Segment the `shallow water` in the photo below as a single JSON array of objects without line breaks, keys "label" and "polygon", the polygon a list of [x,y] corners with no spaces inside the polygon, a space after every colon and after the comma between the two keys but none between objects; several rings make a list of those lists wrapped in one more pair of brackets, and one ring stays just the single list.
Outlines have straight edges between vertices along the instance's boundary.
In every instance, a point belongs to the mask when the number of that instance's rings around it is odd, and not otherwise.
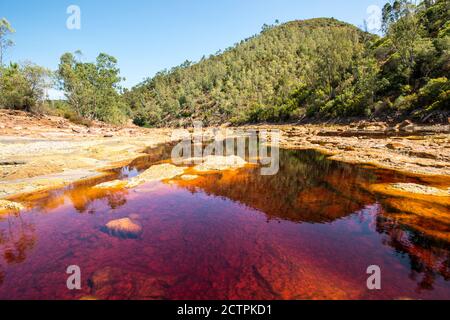
[{"label": "shallow water", "polygon": [[[259,168],[251,167],[235,171],[202,175],[199,179],[189,182],[178,180],[147,184],[131,190],[97,191],[90,187],[99,181],[80,183],[65,189],[41,193],[23,198],[34,208],[17,215],[0,215],[0,299],[78,299],[84,296],[94,296],[104,299],[411,299],[450,299],[450,243],[427,233],[437,222],[432,219],[419,219],[420,225],[416,226],[393,209],[396,199],[368,192],[370,184],[386,182],[424,182],[417,178],[406,177],[389,171],[348,165],[327,160],[325,156],[312,151],[293,151],[281,150],[281,171],[275,176],[260,176]],[[102,227],[111,220],[131,215],[144,229],[139,239],[122,239],[102,232]],[[106,179],[133,177],[147,167],[169,157],[169,147],[159,147],[127,167],[113,171]],[[82,291],[69,291],[66,286],[66,267],[78,264],[82,273]],[[366,289],[367,269],[371,265],[380,265],[382,274],[382,290],[373,291]],[[448,207],[427,203],[421,204],[429,210],[450,216]],[[441,231],[450,231],[449,226],[440,224]]]}]

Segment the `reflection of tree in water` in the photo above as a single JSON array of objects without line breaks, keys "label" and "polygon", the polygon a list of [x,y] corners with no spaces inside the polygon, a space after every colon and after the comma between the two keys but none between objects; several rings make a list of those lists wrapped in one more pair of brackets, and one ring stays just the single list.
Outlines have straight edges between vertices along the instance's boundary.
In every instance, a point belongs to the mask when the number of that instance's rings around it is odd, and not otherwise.
[{"label": "reflection of tree in water", "polygon": [[96,201],[105,199],[111,209],[116,209],[127,204],[127,200],[128,190],[101,190],[89,188],[78,188],[65,195],[70,199],[72,203],[74,208],[80,213],[95,213],[95,208],[92,208],[92,204]]},{"label": "reflection of tree in water", "polygon": [[353,213],[374,202],[374,198],[358,187],[358,184],[366,182],[374,178],[370,171],[332,161],[327,160],[325,156],[313,151],[292,151],[280,150],[280,170],[276,176],[262,176],[259,168],[244,169],[238,172],[229,172],[213,175],[208,175],[189,183],[178,182],[183,186],[194,192],[198,188],[209,194],[225,197],[264,212],[269,218],[290,220],[296,222],[324,223],[330,222]]},{"label": "reflection of tree in water", "polygon": [[446,281],[450,281],[450,244],[441,241],[437,241],[427,237],[416,231],[384,215],[377,217],[377,231],[382,234],[386,234],[385,244],[395,249],[398,254],[408,257],[411,271],[410,276],[412,280],[416,281],[418,285],[417,289],[419,292],[423,290],[432,290],[437,277],[442,276]]},{"label": "reflection of tree in water", "polygon": [[[6,228],[0,230],[0,248],[3,253],[4,262],[8,264],[18,264],[24,262],[27,257],[27,252],[32,250],[35,246],[36,242],[35,228],[33,224],[24,222],[20,214],[11,214],[3,221],[2,226],[6,226]],[[4,280],[4,272],[0,269],[0,285]]]},{"label": "reflection of tree in water", "polygon": [[[94,213],[96,209],[91,207],[93,203],[98,200],[105,200],[111,209],[116,209],[126,204],[127,190],[103,190],[92,188],[92,186],[103,182],[112,180],[110,176],[104,178],[91,181],[78,182],[76,185],[60,190],[48,191],[33,199],[26,199],[31,203],[33,208],[41,213],[48,213],[66,204],[67,200],[69,200],[75,209],[80,213]],[[113,176],[114,179],[117,176]]]},{"label": "reflection of tree in water", "polygon": [[[258,168],[242,170],[238,172],[228,172],[204,176],[191,182],[178,181],[179,185],[188,189],[193,192],[200,190],[208,194],[227,198],[263,212],[270,218],[289,220],[294,222],[323,223],[331,222],[359,211],[366,206],[378,202],[374,196],[366,192],[362,185],[383,181],[398,181],[406,177],[389,173],[385,176],[382,170],[371,170],[328,160],[323,156],[315,152],[306,152],[286,151],[282,150],[280,154],[280,172],[274,176],[261,176]],[[410,262],[411,278],[418,282],[418,290],[432,290],[437,277],[442,276],[445,280],[450,281],[450,244],[434,241],[390,218],[383,209],[377,217],[377,232],[386,235],[385,244],[393,248],[399,255],[408,257]]]}]

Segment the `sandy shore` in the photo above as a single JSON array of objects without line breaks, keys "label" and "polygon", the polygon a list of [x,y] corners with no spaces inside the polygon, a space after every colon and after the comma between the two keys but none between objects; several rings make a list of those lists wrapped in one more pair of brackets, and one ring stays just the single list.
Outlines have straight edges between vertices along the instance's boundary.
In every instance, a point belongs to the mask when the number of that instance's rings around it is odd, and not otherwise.
[{"label": "sandy shore", "polygon": [[123,127],[108,126],[103,124],[95,124],[90,128],[73,124],[64,119],[57,117],[36,118],[21,112],[0,112],[0,176],[0,199],[7,198],[18,194],[32,192],[50,188],[58,188],[76,181],[102,175],[103,170],[125,164],[142,155],[145,149],[169,141],[171,136],[171,130],[162,130],[144,129],[133,126]]},{"label": "sandy shore", "polygon": [[[146,148],[171,141],[171,129],[144,129],[133,126],[117,127],[97,124],[90,128],[75,125],[62,118],[54,117],[35,118],[25,113],[0,111],[0,199],[6,199],[18,194],[63,186],[79,180],[101,175],[103,170],[125,164],[142,155]],[[314,149],[327,154],[336,160],[358,164],[369,164],[384,168],[402,171],[409,174],[429,176],[431,182],[435,176],[442,187],[450,187],[450,132],[446,126],[424,127],[410,126],[390,128],[384,124],[361,124],[342,126],[337,125],[273,126],[252,126],[247,129],[277,129],[281,131],[281,147],[293,149]]]}]

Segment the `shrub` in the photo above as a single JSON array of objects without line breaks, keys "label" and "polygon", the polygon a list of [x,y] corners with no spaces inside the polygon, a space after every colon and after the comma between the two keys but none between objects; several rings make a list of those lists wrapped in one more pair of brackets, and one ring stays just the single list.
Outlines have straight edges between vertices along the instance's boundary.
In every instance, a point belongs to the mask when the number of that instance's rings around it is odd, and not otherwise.
[{"label": "shrub", "polygon": [[420,105],[424,106],[428,109],[444,108],[449,108],[449,100],[450,82],[445,76],[440,78],[432,79],[424,86],[419,90],[418,100]]}]

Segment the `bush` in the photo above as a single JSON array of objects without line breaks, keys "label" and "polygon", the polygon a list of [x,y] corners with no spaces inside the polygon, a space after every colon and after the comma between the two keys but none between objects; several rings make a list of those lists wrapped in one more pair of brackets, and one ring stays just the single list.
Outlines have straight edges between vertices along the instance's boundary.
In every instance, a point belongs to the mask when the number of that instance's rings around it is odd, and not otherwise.
[{"label": "bush", "polygon": [[12,64],[6,68],[0,68],[0,103],[4,108],[28,111],[38,111],[45,99],[44,90],[48,85],[48,79],[50,72],[46,69],[33,64],[27,63],[22,65]]},{"label": "bush", "polygon": [[417,104],[417,95],[415,94],[410,94],[412,95],[400,96],[398,97],[394,103],[394,108],[397,110],[404,111],[408,111],[414,108]]},{"label": "bush", "polygon": [[432,79],[424,86],[419,90],[418,100],[420,105],[428,109],[449,108],[449,100],[450,82],[445,76],[440,78]]}]

